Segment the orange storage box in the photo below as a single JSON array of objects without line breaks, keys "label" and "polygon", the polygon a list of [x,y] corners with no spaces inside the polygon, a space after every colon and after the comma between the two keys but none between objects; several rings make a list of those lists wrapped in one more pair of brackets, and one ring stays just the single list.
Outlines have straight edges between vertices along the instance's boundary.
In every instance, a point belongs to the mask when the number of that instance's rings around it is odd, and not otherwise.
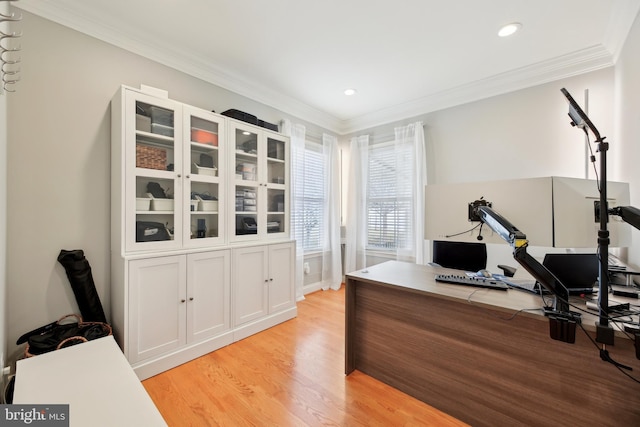
[{"label": "orange storage box", "polygon": [[195,128],[191,128],[191,141],[216,146],[218,146],[218,136],[216,133],[209,131]]}]

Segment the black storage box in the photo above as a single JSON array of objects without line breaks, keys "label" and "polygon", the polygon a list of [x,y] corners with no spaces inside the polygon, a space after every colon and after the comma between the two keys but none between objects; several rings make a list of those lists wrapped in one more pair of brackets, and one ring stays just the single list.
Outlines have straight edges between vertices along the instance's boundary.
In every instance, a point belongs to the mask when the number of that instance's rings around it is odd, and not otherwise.
[{"label": "black storage box", "polygon": [[156,222],[140,221],[136,221],[136,242],[141,242],[158,241],[169,240],[170,238],[169,234],[165,226],[161,223]]},{"label": "black storage box", "polygon": [[257,224],[255,218],[248,216],[236,216],[236,235],[257,234]]},{"label": "black storage box", "polygon": [[223,112],[221,114],[232,118],[237,119],[250,124],[256,125],[258,124],[258,120],[256,116],[246,113],[235,109],[231,109]]},{"label": "black storage box", "polygon": [[264,120],[258,119],[258,126],[278,132],[278,126],[279,125],[266,122]]}]

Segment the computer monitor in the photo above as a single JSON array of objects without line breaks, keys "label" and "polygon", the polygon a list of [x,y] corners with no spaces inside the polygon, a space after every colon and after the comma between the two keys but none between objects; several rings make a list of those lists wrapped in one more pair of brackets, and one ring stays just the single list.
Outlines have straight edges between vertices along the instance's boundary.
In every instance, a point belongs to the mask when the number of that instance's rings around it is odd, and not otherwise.
[{"label": "computer monitor", "polygon": [[485,243],[475,243],[448,241],[433,241],[432,258],[433,262],[443,267],[469,271],[478,271],[486,268],[487,264],[487,249]]},{"label": "computer monitor", "polygon": [[596,253],[549,253],[544,256],[543,264],[568,290],[570,295],[574,295],[594,292],[594,286],[596,290],[599,276],[599,260]]}]

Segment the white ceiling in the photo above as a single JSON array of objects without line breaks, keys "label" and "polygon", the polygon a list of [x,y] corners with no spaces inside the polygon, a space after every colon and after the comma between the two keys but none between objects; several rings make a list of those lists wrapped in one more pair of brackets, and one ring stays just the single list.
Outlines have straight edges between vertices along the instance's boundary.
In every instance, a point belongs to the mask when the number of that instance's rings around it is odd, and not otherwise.
[{"label": "white ceiling", "polygon": [[[613,65],[640,7],[639,0],[271,0],[20,0],[15,6],[129,50],[342,134],[409,117],[466,102],[606,67]],[[515,21],[523,23],[522,31],[509,38],[498,38],[497,32],[500,26]],[[342,93],[345,88],[357,88],[356,96],[347,97]]]}]

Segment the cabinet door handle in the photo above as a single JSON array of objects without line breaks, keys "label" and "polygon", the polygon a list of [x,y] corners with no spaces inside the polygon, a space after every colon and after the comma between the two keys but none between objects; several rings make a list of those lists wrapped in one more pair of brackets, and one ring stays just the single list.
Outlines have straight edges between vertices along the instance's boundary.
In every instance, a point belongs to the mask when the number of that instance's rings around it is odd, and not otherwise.
[{"label": "cabinet door handle", "polygon": [[181,303],[185,303],[187,301],[185,299],[181,299],[180,301]]},{"label": "cabinet door handle", "polygon": [[191,297],[190,296],[189,301],[193,301],[194,299],[195,298]]},{"label": "cabinet door handle", "polygon": [[273,278],[270,278],[269,281],[273,281]]},{"label": "cabinet door handle", "polygon": [[186,178],[189,179],[190,177],[190,175],[186,175]]},{"label": "cabinet door handle", "polygon": [[267,282],[270,280],[266,279],[264,281],[265,283],[269,283]]},{"label": "cabinet door handle", "polygon": [[177,177],[180,178],[181,176],[181,174],[177,174]]}]

